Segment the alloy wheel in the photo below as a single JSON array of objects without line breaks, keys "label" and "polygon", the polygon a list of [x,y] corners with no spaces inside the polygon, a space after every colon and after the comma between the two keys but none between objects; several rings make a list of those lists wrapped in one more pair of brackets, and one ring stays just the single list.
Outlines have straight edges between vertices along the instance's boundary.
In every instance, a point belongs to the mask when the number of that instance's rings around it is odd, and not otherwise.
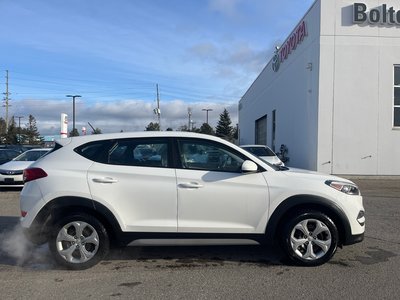
[{"label": "alloy wheel", "polygon": [[311,261],[319,259],[327,254],[331,246],[332,242],[332,235],[330,230],[327,225],[323,222],[319,220],[315,219],[304,219],[295,225],[292,230],[290,236],[290,244],[294,253],[300,258],[306,260]]},{"label": "alloy wheel", "polygon": [[82,221],[73,221],[63,226],[60,230],[56,238],[56,248],[60,256],[66,261],[70,263],[75,263],[79,264],[87,262],[95,256],[99,248],[99,236],[97,232],[94,227],[87,223]]}]

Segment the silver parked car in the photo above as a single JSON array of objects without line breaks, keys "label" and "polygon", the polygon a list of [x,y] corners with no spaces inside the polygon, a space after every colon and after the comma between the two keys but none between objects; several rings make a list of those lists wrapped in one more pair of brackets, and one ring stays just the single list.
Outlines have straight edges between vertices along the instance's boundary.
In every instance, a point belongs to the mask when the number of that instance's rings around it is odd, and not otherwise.
[{"label": "silver parked car", "polygon": [[46,154],[52,149],[49,148],[42,148],[38,149],[34,149],[26,151],[16,157],[10,161],[0,165],[0,187],[23,187],[24,183],[23,182],[23,171],[28,167],[35,161]]},{"label": "silver parked car", "polygon": [[262,145],[241,145],[240,147],[255,155],[271,164],[278,166],[284,166],[284,164],[274,152],[268,146]]}]

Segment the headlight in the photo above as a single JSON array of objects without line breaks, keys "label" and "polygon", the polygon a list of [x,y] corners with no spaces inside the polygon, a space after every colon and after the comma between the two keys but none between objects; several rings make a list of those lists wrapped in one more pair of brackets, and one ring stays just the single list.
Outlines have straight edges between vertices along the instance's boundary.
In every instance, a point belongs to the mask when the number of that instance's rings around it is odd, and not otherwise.
[{"label": "headlight", "polygon": [[360,195],[360,192],[357,186],[353,184],[350,183],[337,181],[328,180],[324,183],[331,187],[346,194],[351,195]]}]

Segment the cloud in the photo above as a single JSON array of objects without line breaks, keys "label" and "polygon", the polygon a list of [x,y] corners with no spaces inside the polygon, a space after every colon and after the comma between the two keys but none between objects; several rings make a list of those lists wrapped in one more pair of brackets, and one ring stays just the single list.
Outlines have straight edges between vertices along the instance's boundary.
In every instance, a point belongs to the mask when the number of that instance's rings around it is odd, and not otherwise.
[{"label": "cloud", "polygon": [[10,70],[11,107],[9,115],[22,116],[21,124],[26,123],[29,113],[36,117],[39,130],[43,135],[59,134],[60,112],[68,113],[71,127],[72,113],[71,99],[65,99],[65,95],[75,93],[83,96],[76,102],[76,127],[88,126],[88,122],[106,132],[142,130],[151,122],[158,121],[153,112],[155,105],[155,84],[160,85],[161,101],[161,127],[177,129],[188,123],[187,108],[191,107],[193,112],[192,119],[199,128],[206,118],[203,108],[214,109],[209,114],[209,122],[214,128],[225,106],[230,113],[233,125],[237,123],[237,102],[272,57],[274,47],[292,28],[313,1],[284,0],[279,2],[261,0],[157,1],[137,1],[121,0],[117,6],[110,2],[105,2],[99,6],[96,0],[47,1],[5,0],[4,13],[0,25],[14,29],[0,31],[0,37],[7,41],[0,50],[3,69]]},{"label": "cloud", "polygon": [[209,60],[207,59],[218,57],[218,51],[219,51],[214,43],[210,42],[206,42],[202,43],[196,44],[189,48],[188,51],[191,55],[193,55],[199,59]]},{"label": "cloud", "polygon": [[[268,46],[262,49],[258,49],[250,46],[246,41],[238,41],[238,42],[227,44],[208,42],[203,42],[193,45],[187,49],[187,55],[196,61],[204,62],[203,67],[204,69],[215,77],[224,82],[225,88],[230,89],[232,82],[235,82],[237,92],[240,96],[243,92],[243,89],[250,85],[252,81],[260,73],[262,69],[267,63],[273,52],[273,46]],[[248,80],[243,81],[244,78],[248,78]]]},{"label": "cloud", "polygon": [[[80,132],[82,127],[86,127],[90,133],[89,122],[93,127],[101,129],[103,133],[110,133],[124,131],[143,131],[150,122],[158,122],[157,117],[152,110],[156,107],[156,102],[150,103],[143,100],[119,100],[115,101],[87,103],[77,102],[76,107],[76,127]],[[213,110],[209,112],[209,123],[212,127],[216,126],[220,115],[226,107],[231,116],[232,126],[236,125],[238,117],[236,101],[223,103],[215,102],[195,102],[189,103],[179,99],[169,101],[161,101],[160,105],[161,111],[161,124],[162,130],[166,130],[168,127],[178,131],[181,126],[188,125],[188,107],[192,112],[191,119],[195,127],[199,128],[206,120],[206,112],[201,109],[208,108]],[[27,101],[21,100],[17,103],[26,108],[36,119],[38,129],[41,135],[51,135],[58,136],[60,131],[60,117],[61,113],[68,113],[69,125],[68,131],[72,131],[72,120],[71,103],[66,101],[46,100]],[[21,128],[26,125],[22,121]]]},{"label": "cloud", "polygon": [[238,11],[237,7],[240,0],[210,0],[209,5],[209,9],[210,7],[211,11],[215,11],[220,13],[229,17],[237,17],[238,15]]}]

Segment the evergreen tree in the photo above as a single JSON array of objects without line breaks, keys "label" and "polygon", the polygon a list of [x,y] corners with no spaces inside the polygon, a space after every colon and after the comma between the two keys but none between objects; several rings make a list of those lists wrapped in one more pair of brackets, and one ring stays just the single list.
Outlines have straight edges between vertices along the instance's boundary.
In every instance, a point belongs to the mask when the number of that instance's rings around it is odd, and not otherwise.
[{"label": "evergreen tree", "polygon": [[41,137],[36,124],[36,120],[34,116],[33,115],[29,115],[28,119],[28,123],[26,125],[25,133],[27,137],[27,140],[29,144],[38,144],[42,143],[43,139]]},{"label": "evergreen tree", "polygon": [[4,144],[5,142],[6,144],[6,123],[4,119],[2,118],[0,118],[0,143]]},{"label": "evergreen tree", "polygon": [[233,131],[233,138],[236,140],[238,140],[239,136],[239,131],[238,126],[236,126]]},{"label": "evergreen tree", "polygon": [[207,123],[203,123],[201,127],[200,128],[200,133],[211,135],[215,135],[214,129],[208,124]]},{"label": "evergreen tree", "polygon": [[160,127],[158,123],[156,123],[150,122],[146,128],[144,129],[147,131],[160,131]]},{"label": "evergreen tree", "polygon": [[224,112],[220,114],[220,118],[217,125],[216,130],[216,135],[229,141],[233,141],[233,128],[231,125],[231,121],[229,113],[225,107]]},{"label": "evergreen tree", "polygon": [[200,128],[198,128],[193,125],[192,126],[191,132],[200,133],[201,129],[200,131]]},{"label": "evergreen tree", "polygon": [[14,115],[9,122],[8,127],[8,131],[6,132],[5,141],[8,144],[16,144],[18,143],[18,139],[17,137],[18,133],[18,129],[16,125]]},{"label": "evergreen tree", "polygon": [[179,127],[178,130],[179,131],[186,131],[187,132],[191,130],[189,130],[187,125],[183,125]]}]

